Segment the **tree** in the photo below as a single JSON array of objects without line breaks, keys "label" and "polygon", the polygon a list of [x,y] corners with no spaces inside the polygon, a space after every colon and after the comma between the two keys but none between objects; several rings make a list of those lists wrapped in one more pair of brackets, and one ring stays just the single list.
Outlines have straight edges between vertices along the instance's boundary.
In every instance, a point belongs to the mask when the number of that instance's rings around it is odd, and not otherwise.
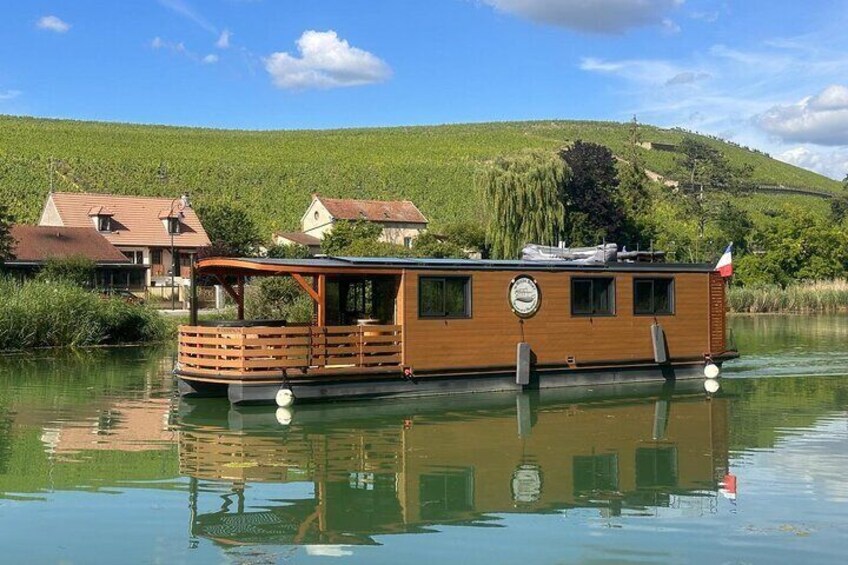
[{"label": "tree", "polygon": [[14,218],[10,212],[7,205],[0,203],[0,265],[6,260],[11,258],[15,242],[11,234],[11,228],[14,223]]},{"label": "tree", "polygon": [[377,242],[382,232],[382,228],[378,224],[365,221],[339,221],[333,224],[333,229],[324,236],[321,245],[322,252],[328,255],[346,255],[345,251],[356,241],[360,241]]},{"label": "tree", "polygon": [[598,144],[579,140],[560,152],[560,156],[568,166],[571,172],[571,176],[564,185],[562,197],[567,214],[566,223],[568,227],[567,238],[570,245],[597,245],[603,240],[612,241],[627,239],[626,216],[617,193],[619,182],[615,158],[610,149]]},{"label": "tree", "polygon": [[487,239],[491,247],[492,256],[496,258],[516,258],[522,247],[528,243],[556,245],[563,232],[565,225],[565,207],[561,198],[563,187],[569,176],[569,171],[562,160],[551,154],[536,152],[528,152],[516,156],[499,158],[483,166],[476,176],[475,182],[485,205]]},{"label": "tree", "polygon": [[305,246],[297,244],[274,244],[267,249],[267,258],[288,259],[300,259],[309,258],[310,254],[308,248]]},{"label": "tree", "polygon": [[322,252],[328,255],[335,256],[380,257],[409,257],[414,256],[412,250],[402,246],[379,240],[383,228],[378,224],[366,221],[339,221],[334,224],[332,231],[325,235],[322,241]]},{"label": "tree", "polygon": [[651,205],[651,196],[648,187],[650,180],[647,175],[644,165],[644,161],[640,152],[640,145],[642,140],[638,122],[635,115],[629,127],[627,144],[623,162],[619,164],[619,190],[624,209],[635,215],[641,215],[648,211]]},{"label": "tree", "polygon": [[463,250],[480,253],[483,258],[487,257],[489,251],[486,239],[485,225],[475,221],[467,221],[465,222],[449,224],[441,230],[441,234],[446,242],[456,245]]},{"label": "tree", "polygon": [[445,237],[438,237],[432,233],[426,232],[417,237],[413,247],[413,251],[417,257],[438,258],[466,258],[466,253],[462,247],[450,241]]},{"label": "tree", "polygon": [[696,247],[694,254],[696,260],[704,260],[705,254],[702,244],[704,239],[708,223],[716,219],[716,212],[722,208],[716,205],[716,200],[731,195],[737,195],[751,189],[752,170],[751,165],[733,166],[722,152],[709,144],[692,136],[686,136],[678,146],[677,166],[680,170],[679,180],[680,186],[688,196],[689,213],[698,220],[698,236],[695,242]]},{"label": "tree", "polygon": [[197,212],[214,248],[218,255],[235,256],[249,256],[255,254],[258,247],[262,242],[257,225],[244,208],[227,203],[218,203],[205,206],[198,207]]}]

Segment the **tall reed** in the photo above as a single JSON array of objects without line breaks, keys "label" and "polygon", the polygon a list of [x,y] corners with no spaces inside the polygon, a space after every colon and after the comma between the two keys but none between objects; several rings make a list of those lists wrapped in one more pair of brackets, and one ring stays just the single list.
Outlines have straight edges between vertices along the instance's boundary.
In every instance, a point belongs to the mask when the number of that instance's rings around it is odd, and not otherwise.
[{"label": "tall reed", "polygon": [[848,281],[841,279],[827,281],[803,282],[783,287],[772,285],[753,287],[731,287],[728,293],[728,300],[731,311],[743,313],[796,312],[833,312],[848,309]]},{"label": "tall reed", "polygon": [[70,284],[59,284],[33,280],[22,282],[0,278],[0,350],[7,350],[62,346],[83,346],[142,342],[162,340],[168,335],[168,325],[160,314],[144,306],[129,304],[117,298],[103,299],[94,293]]}]

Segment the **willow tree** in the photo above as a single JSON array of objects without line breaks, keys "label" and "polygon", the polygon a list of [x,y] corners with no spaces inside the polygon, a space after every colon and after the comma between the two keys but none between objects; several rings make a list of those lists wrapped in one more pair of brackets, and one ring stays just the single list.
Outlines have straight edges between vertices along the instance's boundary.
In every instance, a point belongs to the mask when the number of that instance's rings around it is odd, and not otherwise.
[{"label": "willow tree", "polygon": [[557,155],[539,152],[528,152],[513,156],[499,158],[486,164],[478,173],[475,180],[482,199],[486,222],[487,237],[493,258],[516,258],[524,245],[530,242],[555,246],[564,230],[565,218],[565,208],[562,200],[563,188],[570,174],[566,164]]}]

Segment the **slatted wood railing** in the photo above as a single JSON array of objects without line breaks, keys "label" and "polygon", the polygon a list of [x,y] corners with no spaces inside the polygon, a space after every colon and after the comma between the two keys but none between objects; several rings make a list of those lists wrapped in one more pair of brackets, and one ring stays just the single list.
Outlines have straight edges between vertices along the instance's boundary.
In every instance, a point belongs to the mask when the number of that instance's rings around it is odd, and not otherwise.
[{"label": "slatted wood railing", "polygon": [[183,372],[197,375],[241,380],[351,372],[349,373],[401,369],[402,327],[398,325],[376,325],[370,326],[239,327],[180,326],[179,331],[179,363]]}]

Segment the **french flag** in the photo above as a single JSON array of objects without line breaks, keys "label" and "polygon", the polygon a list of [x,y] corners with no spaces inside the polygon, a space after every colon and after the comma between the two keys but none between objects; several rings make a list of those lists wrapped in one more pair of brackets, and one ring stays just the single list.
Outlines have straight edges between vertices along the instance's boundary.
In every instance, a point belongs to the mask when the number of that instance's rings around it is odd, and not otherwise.
[{"label": "french flag", "polygon": [[731,277],[733,273],[732,256],[732,241],[726,249],[716,265],[715,270],[724,278]]}]

